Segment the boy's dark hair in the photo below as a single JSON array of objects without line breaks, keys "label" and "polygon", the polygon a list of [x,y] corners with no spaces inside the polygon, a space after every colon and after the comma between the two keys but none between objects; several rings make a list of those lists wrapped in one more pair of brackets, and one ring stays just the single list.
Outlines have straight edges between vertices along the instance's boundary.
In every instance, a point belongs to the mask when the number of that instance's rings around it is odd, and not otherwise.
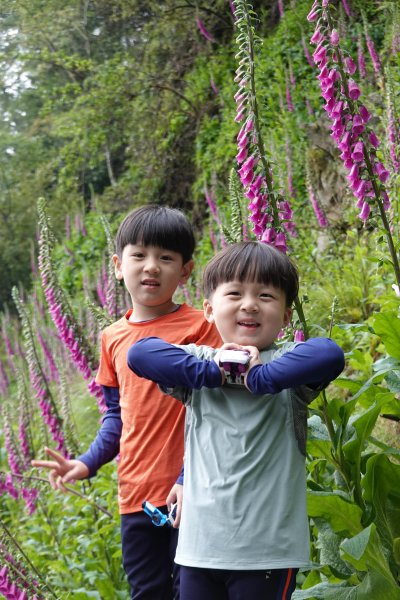
[{"label": "boy's dark hair", "polygon": [[116,253],[120,258],[125,247],[130,244],[134,245],[139,243],[145,246],[155,246],[181,254],[184,264],[192,258],[195,246],[194,234],[191,226],[184,214],[179,210],[163,206],[149,204],[133,210],[123,219],[116,236]]},{"label": "boy's dark hair", "polygon": [[245,282],[250,281],[272,285],[286,293],[286,305],[290,307],[298,293],[299,285],[297,269],[288,256],[269,245],[259,242],[250,241],[229,245],[214,256],[205,268],[203,275],[203,287],[204,297],[209,299],[220,284],[235,281]]}]

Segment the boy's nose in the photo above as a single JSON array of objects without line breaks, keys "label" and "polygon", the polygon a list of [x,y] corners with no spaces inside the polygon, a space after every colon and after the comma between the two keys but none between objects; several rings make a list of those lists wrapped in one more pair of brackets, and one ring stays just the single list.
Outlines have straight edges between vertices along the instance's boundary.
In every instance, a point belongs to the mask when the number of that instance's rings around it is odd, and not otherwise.
[{"label": "boy's nose", "polygon": [[160,268],[156,260],[150,260],[145,263],[144,270],[150,273],[156,273],[160,271]]},{"label": "boy's nose", "polygon": [[254,299],[248,298],[243,298],[241,305],[241,310],[248,312],[258,312],[259,308],[258,309],[258,304]]}]

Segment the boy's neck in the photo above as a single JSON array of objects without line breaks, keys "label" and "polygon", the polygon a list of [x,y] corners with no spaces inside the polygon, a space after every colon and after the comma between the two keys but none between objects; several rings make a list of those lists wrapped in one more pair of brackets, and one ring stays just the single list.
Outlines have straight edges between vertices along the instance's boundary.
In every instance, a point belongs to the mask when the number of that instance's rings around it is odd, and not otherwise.
[{"label": "boy's neck", "polygon": [[151,307],[153,306],[133,305],[133,310],[129,318],[129,321],[139,323],[137,322],[149,321],[174,312],[178,309],[180,305],[170,301],[170,302],[157,306]]}]

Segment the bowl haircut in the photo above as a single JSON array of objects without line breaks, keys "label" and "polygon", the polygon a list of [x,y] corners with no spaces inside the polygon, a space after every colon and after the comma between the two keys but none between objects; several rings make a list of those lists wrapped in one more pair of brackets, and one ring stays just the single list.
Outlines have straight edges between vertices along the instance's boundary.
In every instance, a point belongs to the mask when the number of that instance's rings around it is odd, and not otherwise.
[{"label": "bowl haircut", "polygon": [[195,240],[193,230],[186,217],[180,210],[162,206],[149,204],[133,210],[123,219],[116,236],[116,252],[120,258],[125,247],[130,244],[134,245],[153,246],[181,254],[184,264],[192,258],[195,246]]},{"label": "bowl haircut", "polygon": [[205,298],[210,299],[213,293],[219,285],[233,281],[246,282],[255,282],[267,285],[271,285],[285,292],[287,307],[291,306],[298,293],[299,288],[298,271],[288,256],[271,246],[260,242],[250,241],[229,245],[214,256],[206,266],[203,275],[203,292]]}]

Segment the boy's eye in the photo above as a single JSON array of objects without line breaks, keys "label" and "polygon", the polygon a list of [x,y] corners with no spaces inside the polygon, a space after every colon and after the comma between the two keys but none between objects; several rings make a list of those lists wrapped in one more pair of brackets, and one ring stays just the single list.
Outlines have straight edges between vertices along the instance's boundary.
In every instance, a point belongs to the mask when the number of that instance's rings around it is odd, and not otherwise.
[{"label": "boy's eye", "polygon": [[268,292],[260,294],[261,298],[265,298],[269,299],[270,298],[274,298],[274,296],[270,293],[266,293]]},{"label": "boy's eye", "polygon": [[240,292],[239,291],[231,290],[233,291],[228,291],[227,294],[229,296],[239,297],[240,296]]},{"label": "boy's eye", "polygon": [[168,255],[162,255],[161,258],[161,260],[166,261],[171,261],[173,260],[172,256]]},{"label": "boy's eye", "polygon": [[135,258],[143,258],[144,256],[144,254],[139,252],[136,252],[131,255]]}]

